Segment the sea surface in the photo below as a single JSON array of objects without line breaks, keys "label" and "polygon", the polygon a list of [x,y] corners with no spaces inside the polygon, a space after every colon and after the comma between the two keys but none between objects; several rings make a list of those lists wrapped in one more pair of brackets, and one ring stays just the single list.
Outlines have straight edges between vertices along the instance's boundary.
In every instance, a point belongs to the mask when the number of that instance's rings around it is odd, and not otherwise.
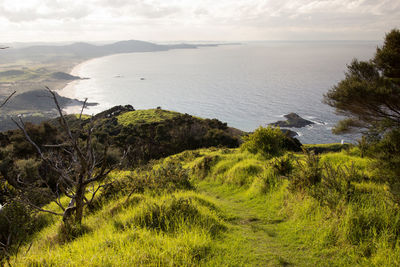
[{"label": "sea surface", "polygon": [[315,125],[294,129],[299,135],[299,140],[305,143],[354,142],[358,136],[354,135],[335,136],[330,130],[341,117],[337,116],[332,108],[322,103],[323,95],[343,78],[346,66],[354,58],[365,60],[372,58],[379,42],[370,41],[339,41],[325,42],[260,42],[193,49],[183,49],[158,52],[119,54],[90,60],[79,65],[73,69],[72,74],[91,79],[75,81],[61,91],[61,94],[79,99],[88,98],[90,102],[99,102],[98,106],[89,108],[85,113],[94,114],[116,105],[132,104],[137,110],[158,107],[207,118],[216,118],[244,131],[253,131],[258,127],[282,119],[284,114],[295,112],[304,118],[314,121]]}]

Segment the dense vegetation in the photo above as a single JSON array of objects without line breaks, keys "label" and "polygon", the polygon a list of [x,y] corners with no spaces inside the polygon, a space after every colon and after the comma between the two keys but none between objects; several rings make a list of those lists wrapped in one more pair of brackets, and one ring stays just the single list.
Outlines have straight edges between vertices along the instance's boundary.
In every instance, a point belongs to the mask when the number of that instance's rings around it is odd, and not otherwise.
[{"label": "dense vegetation", "polygon": [[[398,94],[398,62],[390,61],[400,47],[398,42],[399,31],[395,30],[388,34],[384,47],[378,49],[374,60],[369,62],[353,62],[345,79],[328,93],[332,105],[347,112],[353,124],[347,121],[342,126],[360,126],[370,129],[356,145],[346,144],[301,145],[298,141],[283,134],[279,128],[259,128],[247,135],[217,120],[203,119],[160,109],[136,111],[130,106],[116,107],[92,117],[68,116],[65,121],[58,119],[39,125],[28,124],[19,131],[9,131],[0,135],[0,202],[5,204],[0,211],[0,227],[1,263],[13,266],[90,266],[180,265],[235,266],[249,265],[286,266],[290,265],[311,266],[400,266],[400,128],[395,120],[378,119],[360,108],[348,109],[347,94],[363,88],[373,95],[387,93],[394,96],[387,103],[393,119],[397,110],[392,102]],[[55,215],[61,212],[63,204],[72,203],[68,190],[60,194],[59,174],[47,163],[62,162],[69,152],[67,145],[62,143],[68,138],[62,130],[67,123],[70,127],[72,135],[76,135],[76,144],[88,149],[88,154],[93,155],[107,147],[103,155],[104,168],[122,158],[127,159],[107,174],[105,178],[85,187],[85,198],[91,198],[84,207],[84,216],[72,223]],[[41,147],[48,157],[56,157],[59,161],[45,161],[46,157],[39,157],[33,143]],[[103,166],[92,170],[95,174],[103,171]],[[53,212],[43,213],[36,210]]]},{"label": "dense vegetation", "polygon": [[[218,120],[201,119],[186,115],[160,109],[135,111],[131,106],[117,107],[101,113],[92,118],[84,115],[81,120],[76,115],[65,117],[74,136],[78,135],[77,141],[83,149],[90,148],[86,145],[90,139],[92,153],[100,163],[104,159],[107,166],[119,161],[125,151],[126,155],[122,168],[143,165],[151,159],[156,159],[189,149],[219,145],[231,147],[238,147],[240,139],[241,131],[229,128]],[[71,144],[67,144],[68,133],[64,131],[58,119],[37,125],[25,123],[25,130],[30,137],[42,150],[44,158],[39,155],[37,150],[27,139],[23,131],[17,130],[1,133],[0,144],[0,171],[1,175],[0,184],[0,204],[7,203],[2,210],[1,231],[0,242],[5,245],[2,252],[8,254],[18,248],[20,242],[25,240],[27,236],[38,228],[42,227],[43,223],[36,219],[33,207],[37,208],[53,200],[57,201],[63,193],[73,189],[67,179],[60,180],[60,176],[73,174],[72,169],[76,172],[85,164],[68,166],[67,162],[73,161],[70,148]],[[100,152],[108,147],[105,157]],[[19,231],[26,227],[33,230]],[[76,194],[71,199],[76,200]],[[68,214],[64,209],[63,214]],[[89,137],[88,132],[92,133]]]},{"label": "dense vegetation", "polygon": [[[289,264],[308,265],[361,265],[392,266],[400,263],[399,233],[400,211],[398,205],[399,194],[394,191],[382,177],[382,172],[374,167],[380,161],[372,156],[378,148],[369,146],[363,153],[359,147],[344,145],[304,145],[304,152],[288,151],[287,138],[276,128],[260,128],[246,138],[240,148],[212,148],[186,151],[157,161],[128,162],[122,170],[116,170],[109,174],[110,185],[101,190],[91,205],[85,207],[85,215],[81,225],[66,225],[58,216],[36,212],[16,201],[14,205],[6,205],[2,210],[2,233],[12,231],[17,242],[3,259],[16,266],[29,265],[95,266],[112,265],[230,265],[285,265]],[[18,130],[3,134],[13,145],[4,147],[2,153],[11,152],[12,170],[27,178],[47,170],[36,167],[41,163],[34,160],[34,153]],[[140,128],[144,124],[133,115],[135,111],[121,111],[120,107],[98,115],[99,129],[116,129],[105,127],[104,123],[121,119],[125,125],[135,125]],[[38,143],[57,141],[57,127],[50,124],[27,127]],[[151,125],[182,116],[176,113],[160,110],[150,110],[145,114]],[[47,201],[39,186],[38,192],[30,192],[36,200],[42,200],[43,208],[57,211],[58,206]],[[2,183],[5,199],[12,191],[12,183]],[[206,125],[220,125],[219,122],[192,118]],[[72,125],[81,123],[71,116],[69,120]],[[127,117],[136,123],[129,124]],[[68,198],[64,197],[60,200],[65,203]],[[122,143],[115,142],[116,149]],[[11,218],[13,225],[6,222]]]},{"label": "dense vegetation", "polygon": [[256,265],[285,266],[289,264],[308,266],[345,265],[394,266],[400,263],[399,231],[400,211],[394,195],[384,183],[379,181],[379,172],[373,167],[375,160],[369,157],[362,157],[359,148],[351,147],[338,152],[328,152],[317,155],[312,152],[298,153],[281,151],[277,154],[252,153],[247,150],[245,142],[241,149],[215,148],[186,151],[151,163],[139,168],[122,171],[115,171],[109,175],[115,182],[99,194],[93,206],[87,208],[88,215],[79,228],[66,229],[57,216],[41,214],[41,220],[49,225],[34,235],[33,243],[28,242],[21,247],[19,255],[10,258],[10,263],[17,266],[28,265],[96,266],[111,265],[119,266],[140,265]]}]

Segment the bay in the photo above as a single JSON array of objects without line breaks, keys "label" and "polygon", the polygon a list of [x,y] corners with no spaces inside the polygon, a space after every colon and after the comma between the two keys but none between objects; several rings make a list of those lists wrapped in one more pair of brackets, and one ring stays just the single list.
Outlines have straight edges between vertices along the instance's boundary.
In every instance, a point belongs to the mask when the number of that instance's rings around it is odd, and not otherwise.
[{"label": "bay", "polygon": [[204,47],[196,49],[182,49],[158,52],[119,54],[90,60],[79,65],[73,69],[72,74],[90,78],[71,83],[59,93],[63,95],[81,99],[88,97],[90,102],[99,102],[98,106],[89,108],[85,113],[94,114],[116,105],[132,104],[137,110],[158,107],[207,118],[216,118],[244,131],[252,131],[259,127],[281,119],[284,114],[294,112],[317,123],[313,125],[293,130],[298,131],[300,141],[307,143],[354,142],[358,135],[333,135],[330,130],[341,117],[336,115],[333,109],[322,102],[323,95],[343,78],[346,67],[354,57],[364,61],[372,57],[379,42],[371,41],[315,41],[313,42],[256,42],[237,45],[227,45],[216,47]]}]

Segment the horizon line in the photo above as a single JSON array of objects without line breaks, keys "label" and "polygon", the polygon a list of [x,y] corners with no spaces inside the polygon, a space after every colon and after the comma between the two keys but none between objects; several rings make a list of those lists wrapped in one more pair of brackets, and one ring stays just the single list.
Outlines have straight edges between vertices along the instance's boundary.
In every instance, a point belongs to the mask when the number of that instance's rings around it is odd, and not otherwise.
[{"label": "horizon line", "polygon": [[297,40],[290,39],[268,40],[173,40],[163,41],[151,40],[129,39],[120,39],[118,40],[108,40],[96,41],[80,40],[58,41],[26,41],[4,42],[0,43],[3,44],[63,44],[84,43],[101,44],[114,43],[124,41],[140,41],[154,43],[158,44],[177,43],[192,43],[190,44],[199,43],[217,44],[232,43],[249,43],[272,42],[379,42],[383,40],[379,40],[353,39],[295,39]]}]

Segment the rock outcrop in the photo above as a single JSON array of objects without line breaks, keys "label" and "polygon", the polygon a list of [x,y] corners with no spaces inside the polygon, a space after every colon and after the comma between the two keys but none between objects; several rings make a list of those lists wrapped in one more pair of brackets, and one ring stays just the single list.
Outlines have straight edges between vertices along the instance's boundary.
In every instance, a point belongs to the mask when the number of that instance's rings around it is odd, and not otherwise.
[{"label": "rock outcrop", "polygon": [[288,120],[284,121],[279,121],[272,123],[269,124],[270,126],[292,128],[299,128],[314,124],[314,122],[301,118],[298,114],[294,113],[291,113],[283,116]]},{"label": "rock outcrop", "polygon": [[298,134],[298,133],[294,131],[287,129],[281,129],[282,132],[287,136],[293,138],[299,135]]}]

